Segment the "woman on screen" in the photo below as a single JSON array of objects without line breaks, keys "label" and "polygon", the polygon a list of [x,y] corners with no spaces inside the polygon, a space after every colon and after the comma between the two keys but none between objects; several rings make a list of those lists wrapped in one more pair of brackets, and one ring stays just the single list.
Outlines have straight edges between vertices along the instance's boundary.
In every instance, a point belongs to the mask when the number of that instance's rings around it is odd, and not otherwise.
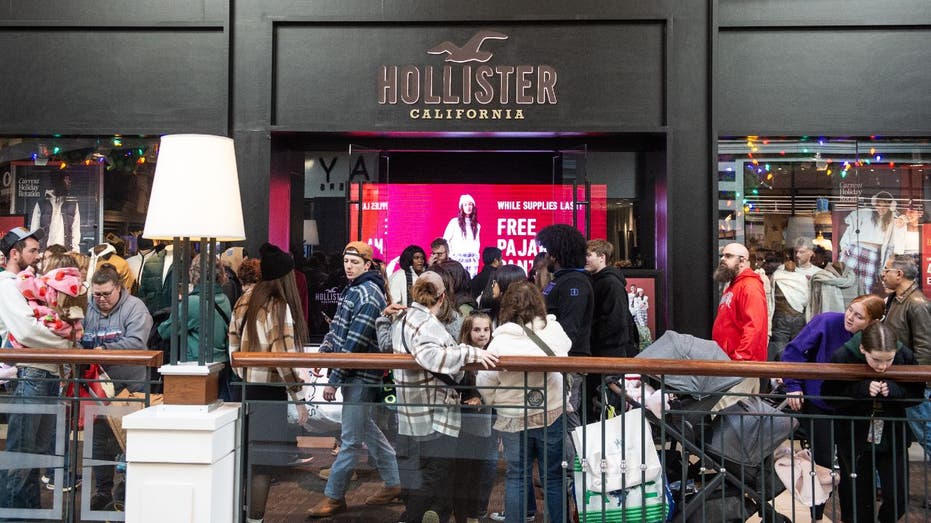
[{"label": "woman on screen", "polygon": [[472,278],[477,274],[479,262],[480,242],[480,225],[478,221],[477,209],[474,198],[467,194],[462,194],[459,199],[459,209],[458,216],[451,219],[446,228],[443,237],[449,243],[449,257],[461,263]]}]

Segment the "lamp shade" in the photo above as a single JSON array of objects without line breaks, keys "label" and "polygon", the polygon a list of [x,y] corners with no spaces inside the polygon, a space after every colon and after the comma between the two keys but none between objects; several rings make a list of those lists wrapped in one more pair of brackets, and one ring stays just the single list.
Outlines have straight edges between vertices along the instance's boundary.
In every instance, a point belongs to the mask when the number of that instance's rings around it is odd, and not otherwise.
[{"label": "lamp shade", "polygon": [[319,245],[319,237],[317,225],[317,222],[314,218],[309,220],[304,220],[303,225],[303,241],[308,245],[315,246]]},{"label": "lamp shade", "polygon": [[180,134],[163,136],[161,140],[143,235],[152,239],[170,239],[176,237],[201,238],[214,238],[219,241],[231,241],[244,240],[245,236],[234,144],[231,138],[211,135]]}]

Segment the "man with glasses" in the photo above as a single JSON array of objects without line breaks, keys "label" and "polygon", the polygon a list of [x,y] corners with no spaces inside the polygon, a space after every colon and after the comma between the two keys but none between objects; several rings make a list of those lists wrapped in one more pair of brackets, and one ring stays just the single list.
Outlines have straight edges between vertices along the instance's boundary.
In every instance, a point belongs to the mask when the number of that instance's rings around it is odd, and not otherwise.
[{"label": "man with glasses", "polygon": [[[891,293],[886,300],[886,313],[883,323],[890,327],[902,344],[912,349],[919,365],[931,365],[931,303],[918,287],[917,279],[919,271],[913,257],[907,254],[892,256],[886,263],[881,273],[881,278],[884,288]],[[926,459],[931,459],[931,400],[926,400],[921,404],[907,410],[910,425],[925,451]],[[931,398],[931,383],[926,383],[925,398]]]},{"label": "man with glasses", "polygon": [[[732,360],[743,361],[766,361],[768,340],[768,311],[762,278],[752,269],[749,259],[749,252],[745,246],[739,243],[731,243],[724,247],[720,262],[714,274],[714,281],[724,285],[712,331],[712,337]],[[731,393],[759,393],[759,378],[747,378],[740,384],[730,389]],[[717,407],[722,408],[737,401],[740,396],[726,396]]]},{"label": "man with glasses", "polygon": [[[90,298],[84,324],[85,331],[81,343],[84,348],[103,350],[144,350],[153,324],[152,318],[142,300],[132,295],[122,287],[120,275],[112,265],[104,263],[94,273],[91,280]],[[147,372],[143,366],[129,366],[107,365],[103,368],[113,381],[116,394],[125,388],[133,392],[143,391]],[[93,458],[112,461],[119,452],[119,446],[104,417],[98,417],[94,422]],[[114,468],[110,466],[99,466],[95,468],[95,493],[91,500],[91,508],[98,511],[107,508],[114,500],[113,485]],[[123,501],[117,492],[117,501]]]},{"label": "man with glasses", "polygon": [[431,250],[430,265],[434,265],[439,264],[449,259],[449,246],[447,240],[439,236],[430,243]]}]

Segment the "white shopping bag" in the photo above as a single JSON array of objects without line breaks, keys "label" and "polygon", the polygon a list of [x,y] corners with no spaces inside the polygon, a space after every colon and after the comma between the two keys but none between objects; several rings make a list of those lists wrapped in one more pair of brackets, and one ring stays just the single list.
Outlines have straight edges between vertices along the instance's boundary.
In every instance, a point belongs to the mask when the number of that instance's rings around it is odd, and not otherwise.
[{"label": "white shopping bag", "polygon": [[[629,410],[620,416],[573,429],[572,438],[578,455],[582,460],[582,471],[586,490],[605,493],[625,489],[648,482],[657,480],[662,474],[662,467],[653,441],[651,429],[641,408]],[[604,467],[604,484],[602,484],[602,467]],[[604,445],[602,445],[602,430],[604,430]],[[582,485],[576,485],[578,490]]]},{"label": "white shopping bag", "polygon": [[[303,426],[306,431],[313,434],[329,435],[340,431],[342,406],[342,398],[341,389],[337,389],[335,400],[331,403],[323,399],[323,390],[328,384],[327,369],[318,368],[310,369],[297,369],[298,375],[305,384],[301,391],[303,398],[307,403],[303,405],[288,404],[288,417],[290,422],[297,423],[297,408],[307,408],[308,418]],[[317,352],[318,346],[305,347],[305,352]]]}]

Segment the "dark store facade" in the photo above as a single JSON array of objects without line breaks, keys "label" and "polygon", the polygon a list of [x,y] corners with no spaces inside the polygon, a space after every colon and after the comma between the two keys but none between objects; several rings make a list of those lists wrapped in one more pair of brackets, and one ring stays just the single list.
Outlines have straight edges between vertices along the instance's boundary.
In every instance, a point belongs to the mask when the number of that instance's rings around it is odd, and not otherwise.
[{"label": "dark store facade", "polygon": [[[466,185],[449,197],[454,203],[466,189],[498,207],[483,224],[482,243],[503,246],[517,260],[530,255],[535,215],[503,214],[504,201],[554,213],[567,197],[576,211],[567,215],[593,237],[604,234],[634,266],[628,274],[652,281],[657,326],[708,337],[717,293],[711,279],[718,251],[721,236],[720,142],[744,144],[750,136],[804,143],[810,138],[926,142],[931,135],[931,15],[926,1],[811,0],[806,2],[753,0],[605,1],[363,1],[224,0],[127,2],[16,0],[0,4],[0,167],[15,174],[39,157],[56,161],[56,148],[92,140],[106,168],[119,169],[118,151],[134,163],[126,171],[141,177],[151,147],[163,133],[205,133],[235,138],[248,248],[269,240],[282,245],[336,251],[351,237],[372,240],[359,219],[383,200],[365,198],[358,183],[369,182],[387,191],[402,185]],[[119,207],[100,204],[99,234],[121,221],[141,222],[145,210],[131,193]],[[431,201],[399,197],[407,212],[432,216]],[[114,198],[124,184],[104,170],[101,199]],[[929,152],[917,145],[906,154],[912,165],[928,164]],[[405,227],[390,214],[379,242]],[[444,207],[437,237],[452,214]],[[309,241],[306,224],[314,223],[314,241]],[[522,185],[545,188],[527,194]],[[747,158],[738,146],[731,156]]]}]

